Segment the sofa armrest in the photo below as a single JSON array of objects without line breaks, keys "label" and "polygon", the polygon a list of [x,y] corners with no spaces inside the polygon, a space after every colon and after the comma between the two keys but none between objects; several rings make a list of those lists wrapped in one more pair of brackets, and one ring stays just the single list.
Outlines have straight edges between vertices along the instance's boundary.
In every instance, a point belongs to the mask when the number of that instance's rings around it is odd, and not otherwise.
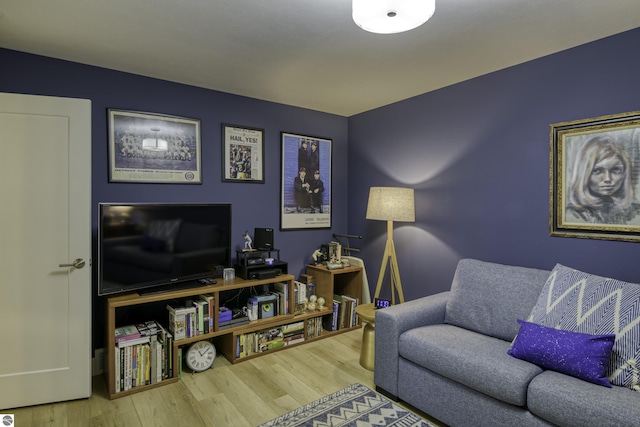
[{"label": "sofa armrest", "polygon": [[397,396],[399,356],[398,351],[399,338],[405,331],[422,326],[444,323],[446,305],[449,295],[449,291],[421,298],[376,311],[375,324],[375,348],[374,381],[375,385],[391,396]]}]

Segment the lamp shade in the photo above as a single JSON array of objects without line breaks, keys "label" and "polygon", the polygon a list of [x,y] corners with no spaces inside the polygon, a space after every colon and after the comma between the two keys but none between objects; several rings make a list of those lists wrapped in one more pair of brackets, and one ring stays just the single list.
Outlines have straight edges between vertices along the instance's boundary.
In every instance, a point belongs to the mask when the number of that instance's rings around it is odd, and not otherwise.
[{"label": "lamp shade", "polygon": [[352,0],[352,16],[355,23],[364,30],[375,33],[386,34],[398,33],[411,30],[425,23],[434,14],[435,8],[435,0]]},{"label": "lamp shade", "polygon": [[415,222],[414,190],[410,188],[390,187],[371,187],[370,190],[366,215],[366,219],[391,221],[398,222]]}]

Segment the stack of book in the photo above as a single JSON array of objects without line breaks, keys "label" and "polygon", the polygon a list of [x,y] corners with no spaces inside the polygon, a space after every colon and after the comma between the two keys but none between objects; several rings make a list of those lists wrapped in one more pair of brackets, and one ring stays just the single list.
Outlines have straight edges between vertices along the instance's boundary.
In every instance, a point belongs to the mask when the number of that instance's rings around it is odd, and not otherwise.
[{"label": "stack of book", "polygon": [[317,338],[317,337],[321,336],[323,328],[322,322],[323,318],[321,317],[315,317],[307,319],[307,339]]},{"label": "stack of book", "polygon": [[241,334],[236,337],[236,358],[242,358],[255,354],[275,349],[288,345],[292,345],[304,341],[304,321],[294,322],[295,323],[275,327],[258,331]]},{"label": "stack of book", "polygon": [[359,299],[346,295],[339,295],[335,294],[333,298],[332,305],[333,310],[331,314],[323,316],[323,326],[325,330],[332,331],[353,327],[358,325],[358,318],[355,309],[359,303]]},{"label": "stack of book", "polygon": [[165,328],[155,321],[149,321],[140,324],[123,326],[115,330],[115,378],[116,392],[125,391],[138,386],[152,384],[173,377],[173,356],[172,352],[173,342],[173,337]]},{"label": "stack of book", "polygon": [[193,299],[189,299],[182,301],[178,301],[168,304],[166,307],[169,312],[169,329],[173,334],[175,340],[179,340],[213,332],[215,319],[214,314],[215,306],[214,296],[210,294],[203,294]]},{"label": "stack of book", "polygon": [[283,337],[283,341],[285,346],[299,343],[305,341],[304,328],[304,321],[301,321],[286,325],[283,325],[281,328]]}]

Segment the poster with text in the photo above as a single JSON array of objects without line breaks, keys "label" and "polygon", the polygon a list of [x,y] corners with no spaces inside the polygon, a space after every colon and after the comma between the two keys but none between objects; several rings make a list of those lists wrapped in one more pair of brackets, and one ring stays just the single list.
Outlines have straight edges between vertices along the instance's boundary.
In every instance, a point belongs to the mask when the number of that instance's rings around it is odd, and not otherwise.
[{"label": "poster with text", "polygon": [[110,109],[108,113],[109,119],[109,182],[201,184],[200,127],[199,120],[173,116]]},{"label": "poster with text", "polygon": [[223,181],[232,182],[257,183],[264,183],[264,130],[226,124],[222,124],[223,140]]},{"label": "poster with text", "polygon": [[281,207],[281,230],[286,230],[324,228],[331,228],[332,210],[331,200],[332,168],[332,139],[282,132],[281,137],[282,141]]}]

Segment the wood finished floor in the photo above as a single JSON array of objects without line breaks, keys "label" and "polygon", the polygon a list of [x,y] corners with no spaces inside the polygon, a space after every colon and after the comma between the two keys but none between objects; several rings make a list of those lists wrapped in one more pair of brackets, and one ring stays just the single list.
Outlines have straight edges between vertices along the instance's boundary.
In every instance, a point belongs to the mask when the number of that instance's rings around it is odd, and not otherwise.
[{"label": "wood finished floor", "polygon": [[[87,399],[0,411],[15,414],[15,427],[68,426],[112,426],[135,427],[189,426],[252,427],[355,383],[360,383],[374,390],[373,373],[359,366],[362,330],[355,330],[343,334],[284,350],[232,365],[223,357],[216,358],[213,369],[198,374],[184,373],[181,380],[172,384],[109,401],[102,376],[93,377],[93,395]],[[425,415],[411,408],[415,412],[428,419]]]}]

